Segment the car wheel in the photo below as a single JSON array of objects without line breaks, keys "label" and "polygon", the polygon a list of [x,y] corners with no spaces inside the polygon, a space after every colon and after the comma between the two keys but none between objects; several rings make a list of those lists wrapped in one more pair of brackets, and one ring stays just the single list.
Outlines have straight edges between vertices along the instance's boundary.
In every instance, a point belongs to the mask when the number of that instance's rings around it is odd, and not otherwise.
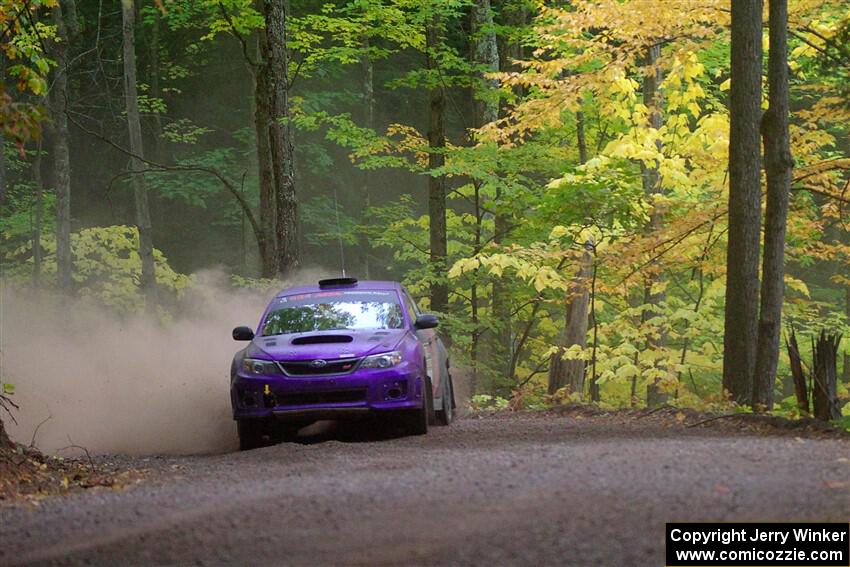
[{"label": "car wheel", "polygon": [[425,389],[427,410],[428,426],[437,424],[437,418],[434,404],[433,393],[433,385],[430,377],[426,377]]},{"label": "car wheel", "polygon": [[436,424],[443,426],[448,426],[453,420],[453,385],[451,375],[447,373],[446,387],[444,390],[442,398],[443,398],[442,409],[436,412]]},{"label": "car wheel", "polygon": [[426,377],[423,383],[423,407],[419,409],[405,411],[401,417],[402,424],[405,434],[410,435],[423,435],[428,432],[429,420],[429,415],[433,410],[433,403],[430,379]]},{"label": "car wheel", "polygon": [[271,443],[267,424],[261,420],[257,419],[237,420],[237,431],[239,439],[239,448],[241,451],[250,450],[266,446]]}]

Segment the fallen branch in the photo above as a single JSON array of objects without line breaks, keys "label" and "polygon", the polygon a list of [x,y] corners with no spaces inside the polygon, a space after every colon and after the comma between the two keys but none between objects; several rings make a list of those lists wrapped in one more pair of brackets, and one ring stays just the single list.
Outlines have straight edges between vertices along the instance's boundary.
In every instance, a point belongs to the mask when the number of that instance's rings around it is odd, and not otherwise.
[{"label": "fallen branch", "polygon": [[728,413],[730,414],[725,414],[709,418],[687,425],[688,428],[692,428],[703,424],[722,419],[734,417],[742,415],[739,413]]},{"label": "fallen branch", "polygon": [[35,449],[35,442],[39,428],[52,418],[52,414],[46,418],[39,423],[35,428],[32,436],[31,441],[28,447],[31,449]]},{"label": "fallen branch", "polygon": [[91,470],[94,471],[95,467],[93,460],[87,448],[79,445],[75,444],[68,434],[68,439],[71,444],[65,447],[63,447],[56,451],[59,452],[70,449],[77,449],[82,450],[85,454],[88,460]]}]

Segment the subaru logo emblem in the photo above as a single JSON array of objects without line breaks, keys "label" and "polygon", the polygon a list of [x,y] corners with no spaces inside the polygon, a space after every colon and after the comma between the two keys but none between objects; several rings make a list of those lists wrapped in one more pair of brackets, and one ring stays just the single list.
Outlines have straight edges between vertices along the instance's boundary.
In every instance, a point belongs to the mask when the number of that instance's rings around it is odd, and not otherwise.
[{"label": "subaru logo emblem", "polygon": [[318,359],[310,362],[310,366],[314,368],[321,368],[325,367],[328,363],[326,360]]}]

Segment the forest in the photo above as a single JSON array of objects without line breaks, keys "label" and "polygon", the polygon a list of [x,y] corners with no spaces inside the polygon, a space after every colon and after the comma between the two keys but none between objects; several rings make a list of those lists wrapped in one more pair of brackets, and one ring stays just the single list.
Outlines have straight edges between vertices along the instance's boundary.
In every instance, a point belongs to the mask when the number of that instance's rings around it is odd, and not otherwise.
[{"label": "forest", "polygon": [[[146,312],[167,326],[203,270],[221,270],[232,288],[272,292],[316,273],[402,281],[424,309],[437,314],[454,363],[469,376],[472,408],[538,408],[565,403],[594,403],[604,407],[689,407],[713,411],[770,412],[848,422],[850,409],[850,8],[844,0],[557,0],[0,0],[0,264],[4,289],[37,289],[57,302],[88,301],[105,306],[119,318]],[[2,376],[4,406],[14,402],[15,376]]]}]

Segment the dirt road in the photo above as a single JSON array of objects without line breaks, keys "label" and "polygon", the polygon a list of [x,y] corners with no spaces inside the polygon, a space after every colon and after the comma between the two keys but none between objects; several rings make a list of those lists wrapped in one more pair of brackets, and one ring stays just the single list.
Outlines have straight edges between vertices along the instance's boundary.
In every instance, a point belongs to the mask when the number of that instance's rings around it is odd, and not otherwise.
[{"label": "dirt road", "polygon": [[618,424],[607,420],[522,415],[506,418],[463,419],[448,428],[434,428],[427,437],[352,441],[332,432],[310,444],[287,444],[249,452],[203,457],[157,459],[141,462],[152,469],[151,479],[123,491],[94,491],[45,501],[36,509],[16,508],[0,510],[0,565],[46,564],[317,565],[662,565],[664,521],[701,521],[850,520],[850,444],[845,440],[735,435],[709,430],[668,427],[644,419]]}]

